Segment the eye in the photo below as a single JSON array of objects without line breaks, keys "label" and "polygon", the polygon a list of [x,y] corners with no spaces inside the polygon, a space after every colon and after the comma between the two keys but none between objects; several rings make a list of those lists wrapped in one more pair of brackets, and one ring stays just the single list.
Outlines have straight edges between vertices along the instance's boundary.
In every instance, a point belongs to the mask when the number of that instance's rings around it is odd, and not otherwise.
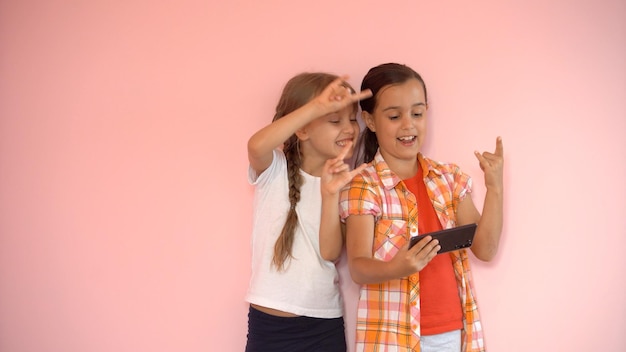
[{"label": "eye", "polygon": [[389,119],[392,120],[398,119],[400,117],[397,115],[391,115],[393,116],[388,116]]},{"label": "eye", "polygon": [[412,111],[412,115],[414,118],[418,118],[423,116],[425,112],[425,110],[420,107],[420,108],[413,110]]}]

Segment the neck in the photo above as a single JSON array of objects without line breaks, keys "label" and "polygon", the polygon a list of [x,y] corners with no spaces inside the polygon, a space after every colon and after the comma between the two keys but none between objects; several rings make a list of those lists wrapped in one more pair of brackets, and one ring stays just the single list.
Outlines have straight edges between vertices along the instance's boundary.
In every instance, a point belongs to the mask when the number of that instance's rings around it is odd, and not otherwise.
[{"label": "neck", "polygon": [[313,176],[320,177],[322,173],[323,168],[325,161],[316,160],[318,158],[308,157],[308,158],[303,155],[301,165],[301,169],[308,174]]},{"label": "neck", "polygon": [[417,174],[418,170],[418,162],[417,155],[411,159],[397,159],[387,156],[381,152],[382,155],[390,169],[394,173],[402,180],[411,178]]}]

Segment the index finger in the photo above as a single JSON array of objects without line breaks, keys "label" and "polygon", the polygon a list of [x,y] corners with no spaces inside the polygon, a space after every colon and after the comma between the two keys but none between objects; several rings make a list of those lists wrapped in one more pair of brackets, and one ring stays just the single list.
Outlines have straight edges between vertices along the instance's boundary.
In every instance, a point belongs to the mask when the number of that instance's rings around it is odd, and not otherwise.
[{"label": "index finger", "polygon": [[372,97],[372,92],[369,88],[365,90],[358,93],[353,94],[352,96],[355,101],[366,99]]},{"label": "index finger", "polygon": [[494,154],[498,156],[503,156],[503,146],[502,137],[498,136],[496,142],[496,147],[495,152]]},{"label": "index finger", "polygon": [[364,163],[359,166],[351,171],[349,173],[350,178],[352,178],[358,174],[365,169],[368,165],[369,164]]},{"label": "index finger", "polygon": [[336,159],[339,160],[345,160],[346,156],[350,150],[352,146],[353,142],[351,141],[349,141],[343,148],[340,152]]}]

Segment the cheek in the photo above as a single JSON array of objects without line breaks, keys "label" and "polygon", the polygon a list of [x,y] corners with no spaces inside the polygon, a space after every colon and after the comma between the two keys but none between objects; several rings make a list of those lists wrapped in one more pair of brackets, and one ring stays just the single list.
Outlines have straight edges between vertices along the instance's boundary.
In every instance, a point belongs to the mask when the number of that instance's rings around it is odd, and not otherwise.
[{"label": "cheek", "polygon": [[426,132],[427,130],[427,125],[425,120],[421,120],[423,121],[419,121],[416,127],[417,127],[419,133],[420,132],[422,134]]}]

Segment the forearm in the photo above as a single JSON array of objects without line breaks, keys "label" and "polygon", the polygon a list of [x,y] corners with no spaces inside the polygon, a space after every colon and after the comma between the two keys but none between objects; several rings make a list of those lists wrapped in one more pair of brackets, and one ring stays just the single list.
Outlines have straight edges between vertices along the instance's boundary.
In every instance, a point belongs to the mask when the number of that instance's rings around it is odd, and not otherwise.
[{"label": "forearm", "polygon": [[389,261],[376,259],[372,250],[375,224],[374,217],[369,215],[355,215],[347,218],[347,252],[349,268],[353,281],[359,284],[373,284],[380,283],[409,276],[422,270],[435,256],[440,248],[437,241],[432,241],[431,237],[427,236],[409,249],[408,244],[395,244],[402,246],[384,254],[385,258],[393,256]]},{"label": "forearm", "polygon": [[341,230],[338,201],[339,195],[337,194],[329,194],[325,195],[322,195],[322,205],[320,227],[319,233],[320,249],[320,254],[324,260],[333,261],[338,259],[341,254],[341,252],[344,240]]},{"label": "forearm", "polygon": [[298,130],[321,115],[314,104],[305,104],[305,105],[287,115],[282,118],[275,121],[256,132],[248,141],[248,155],[251,163],[257,159],[261,159],[271,153],[275,149],[280,146]]},{"label": "forearm", "polygon": [[361,284],[367,284],[380,283],[412,274],[416,270],[407,268],[397,264],[396,259],[402,259],[406,255],[407,251],[404,247],[399,250],[391,261],[383,261],[374,257],[373,250],[375,223],[373,216],[366,215],[354,216],[349,216],[346,221],[346,239],[348,263],[351,276],[354,282]]},{"label": "forearm", "polygon": [[479,220],[474,242],[472,249],[476,257],[484,261],[489,261],[494,258],[498,250],[500,238],[502,230],[503,220],[503,194],[502,190],[496,190],[487,188],[482,214]]},{"label": "forearm", "polygon": [[482,260],[487,261],[491,260],[496,255],[502,230],[503,218],[503,165],[504,161],[503,152],[503,143],[501,137],[496,137],[496,147],[494,153],[486,152],[480,153],[475,150],[475,154],[485,175],[486,194],[482,214],[479,219],[477,231],[474,242],[471,248],[476,257]]},{"label": "forearm", "polygon": [[376,284],[411,275],[412,273],[401,273],[392,262],[387,262],[373,258],[363,257],[358,257],[349,259],[349,268],[351,276],[354,282],[358,284]]}]

